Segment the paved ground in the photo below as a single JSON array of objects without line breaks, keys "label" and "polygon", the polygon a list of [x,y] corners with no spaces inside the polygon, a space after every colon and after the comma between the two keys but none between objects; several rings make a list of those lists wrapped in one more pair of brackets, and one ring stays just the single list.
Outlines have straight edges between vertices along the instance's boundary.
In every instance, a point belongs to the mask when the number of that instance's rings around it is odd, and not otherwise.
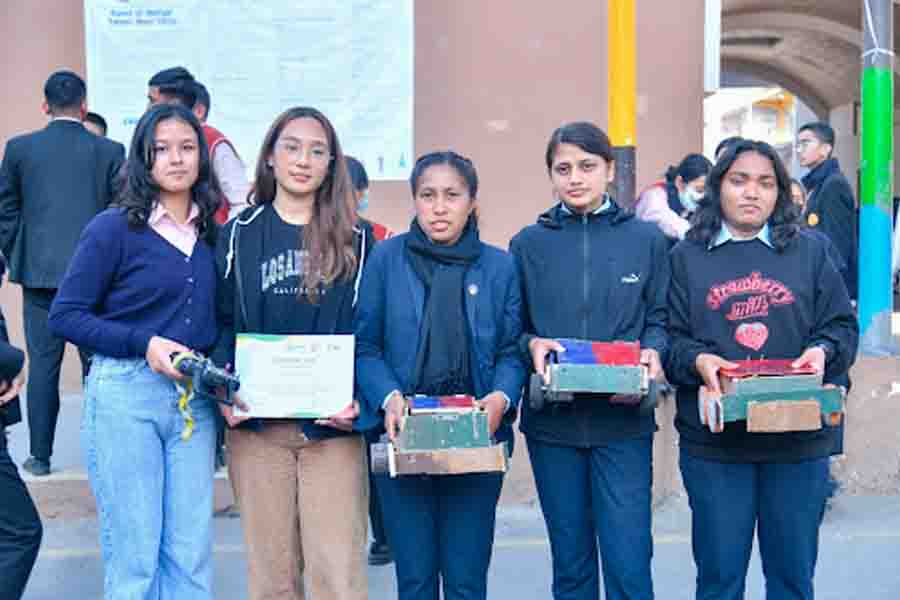
[{"label": "paved ground", "polygon": [[[102,597],[102,579],[97,536],[97,525],[78,450],[79,397],[71,396],[64,398],[54,474],[48,479],[29,483],[45,518],[45,541],[24,600],[55,600],[63,598],[98,600]],[[854,496],[838,496],[823,525],[816,581],[818,600],[895,600],[900,597],[900,570],[897,566],[900,553],[900,496]],[[548,598],[551,578],[549,552],[540,511],[532,505],[505,504],[500,509],[490,581],[490,598]],[[690,514],[683,496],[666,501],[654,515],[655,546],[654,579],[658,598],[676,600],[692,599],[694,572],[690,543]],[[238,518],[221,517],[216,519],[216,597],[223,600],[246,598],[245,557]],[[370,596],[374,599],[395,597],[393,569],[389,567],[370,568]],[[748,577],[748,599],[764,599],[762,575],[756,555]],[[25,426],[16,426],[10,444],[17,463],[23,461],[28,442]],[[227,482],[220,481],[216,503],[221,507],[229,502]]]},{"label": "paved ground", "polygon": [[[900,552],[900,497],[853,497],[847,496],[838,499],[823,528],[819,565],[816,578],[817,596],[820,600],[894,600],[900,596],[900,572],[897,567],[897,557]],[[47,521],[46,539],[24,600],[56,600],[62,598],[98,599],[102,598],[101,567],[96,540],[96,520],[87,518]],[[548,598],[551,578],[549,555],[540,514],[532,509],[507,508],[501,510],[491,571],[489,598]],[[655,516],[654,580],[658,599],[687,600],[692,599],[694,571],[689,541],[689,514],[683,499],[676,499],[662,507]],[[216,520],[216,597],[225,600],[245,598],[245,558],[238,519],[222,518]],[[389,567],[370,568],[370,597],[375,599],[395,597],[393,569]],[[764,599],[759,561],[754,556],[748,579],[748,598]]]}]

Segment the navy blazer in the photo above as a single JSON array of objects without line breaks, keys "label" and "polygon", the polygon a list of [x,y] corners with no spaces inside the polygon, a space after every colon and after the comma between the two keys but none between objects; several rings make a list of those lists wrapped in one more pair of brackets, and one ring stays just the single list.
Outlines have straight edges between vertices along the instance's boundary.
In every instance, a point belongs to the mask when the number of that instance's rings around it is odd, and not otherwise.
[{"label": "navy blazer", "polygon": [[[355,319],[357,381],[368,412],[377,414],[386,398],[393,390],[411,393],[425,302],[425,288],[408,261],[405,250],[408,233],[378,243],[364,269]],[[483,243],[481,257],[466,271],[464,296],[470,345],[470,362],[476,395],[480,398],[494,391],[503,391],[512,403],[494,437],[499,441],[512,441],[512,428],[527,373],[516,346],[522,331],[522,304],[517,272],[511,254]]]}]

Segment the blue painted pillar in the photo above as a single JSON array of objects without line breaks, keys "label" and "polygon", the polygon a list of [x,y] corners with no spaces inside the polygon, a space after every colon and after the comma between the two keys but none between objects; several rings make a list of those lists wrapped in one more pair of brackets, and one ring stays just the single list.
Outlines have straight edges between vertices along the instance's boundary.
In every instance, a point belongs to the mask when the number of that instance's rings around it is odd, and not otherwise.
[{"label": "blue painted pillar", "polygon": [[892,302],[891,242],[892,238],[893,166],[893,115],[894,107],[893,0],[863,0],[864,42],[862,85],[861,170],[860,207],[859,290],[859,313],[861,332],[860,349],[863,354],[876,356],[891,354],[894,346],[891,330]]}]

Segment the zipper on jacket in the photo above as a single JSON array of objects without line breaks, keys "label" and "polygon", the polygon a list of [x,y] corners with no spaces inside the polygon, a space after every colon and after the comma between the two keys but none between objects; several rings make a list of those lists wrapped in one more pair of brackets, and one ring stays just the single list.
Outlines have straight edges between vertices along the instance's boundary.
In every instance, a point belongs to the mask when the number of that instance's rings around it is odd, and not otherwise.
[{"label": "zipper on jacket", "polygon": [[[588,340],[589,318],[590,313],[589,298],[590,281],[589,274],[589,259],[590,255],[589,240],[589,215],[582,215],[583,235],[583,298],[584,302],[583,307],[583,332],[582,339]],[[589,430],[587,414],[579,415],[576,402],[575,416],[580,426],[582,437],[582,444],[589,447]],[[584,406],[586,414],[588,412]]]},{"label": "zipper on jacket", "polygon": [[583,257],[584,261],[583,268],[583,305],[584,309],[583,316],[583,333],[582,338],[588,340],[589,318],[589,288],[590,284],[589,277],[589,259],[590,255],[589,232],[588,226],[590,217],[586,214],[582,215],[583,233]]}]

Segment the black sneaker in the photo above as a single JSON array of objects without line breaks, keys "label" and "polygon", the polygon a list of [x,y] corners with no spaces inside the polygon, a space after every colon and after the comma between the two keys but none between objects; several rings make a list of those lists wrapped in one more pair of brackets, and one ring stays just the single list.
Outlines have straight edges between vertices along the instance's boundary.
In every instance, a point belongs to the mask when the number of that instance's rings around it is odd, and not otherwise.
[{"label": "black sneaker", "polygon": [[394,561],[389,547],[386,543],[380,543],[376,541],[373,541],[369,549],[368,564],[372,566],[381,566],[389,564]]},{"label": "black sneaker", "polygon": [[50,467],[50,461],[41,459],[31,456],[23,464],[21,467],[36,477],[41,477],[49,475],[51,470]]}]

